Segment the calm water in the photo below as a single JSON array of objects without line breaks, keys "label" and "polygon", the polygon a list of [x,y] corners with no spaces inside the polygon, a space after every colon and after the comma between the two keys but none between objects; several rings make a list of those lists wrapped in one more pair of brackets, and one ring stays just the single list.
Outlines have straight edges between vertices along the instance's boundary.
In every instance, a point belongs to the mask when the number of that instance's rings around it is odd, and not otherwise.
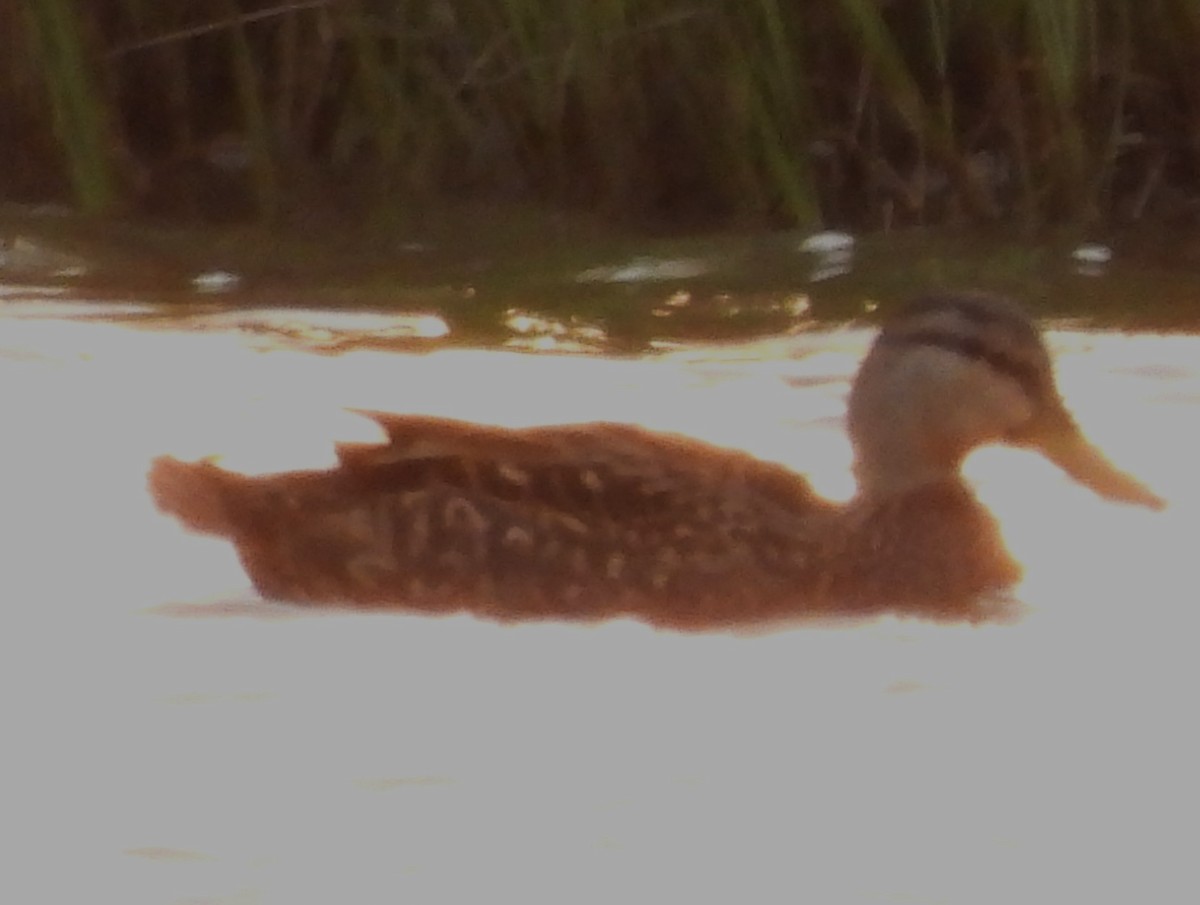
[{"label": "calm water", "polygon": [[848,450],[840,430],[845,390],[870,334],[847,330],[627,360],[476,352],[314,354],[229,327],[200,334],[71,321],[52,305],[0,316],[0,646],[3,656],[5,870],[0,885],[4,901],[163,903],[767,902],[859,903],[1171,902],[1195,895],[1197,616],[1195,589],[1200,338],[1054,331],[1064,393],[1091,437],[1172,503],[1159,515],[1105,504],[1067,482],[1053,467],[1019,452],[983,451],[968,466],[1029,572],[1018,592],[1027,612],[1014,626],[951,627],[888,619],[859,625],[811,626],[752,636],[664,634],[636,624],[499,626],[470,619],[311,611],[259,602],[226,546],[187,534],[154,512],[143,488],[146,465],[155,454],[222,455],[229,466],[258,471],[330,462],[330,440],[375,435],[342,406],[440,413],[513,425],[606,417],[682,431],[794,464],[832,497],[849,495]]}]

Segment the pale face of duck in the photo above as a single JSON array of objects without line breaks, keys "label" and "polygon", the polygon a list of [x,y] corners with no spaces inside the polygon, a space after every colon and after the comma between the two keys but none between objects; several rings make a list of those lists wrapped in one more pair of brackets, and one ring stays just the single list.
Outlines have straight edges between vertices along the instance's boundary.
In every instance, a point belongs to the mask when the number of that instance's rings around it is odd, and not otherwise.
[{"label": "pale face of duck", "polygon": [[849,398],[848,426],[855,453],[855,470],[862,496],[877,497],[900,493],[925,484],[956,479],[963,459],[975,448],[995,442],[1036,448],[1082,484],[1111,499],[1160,508],[1164,503],[1135,479],[1115,468],[1081,433],[1056,389],[1051,358],[1037,329],[1015,302],[986,294],[946,294],[918,300],[892,318],[882,330],[862,366]]}]

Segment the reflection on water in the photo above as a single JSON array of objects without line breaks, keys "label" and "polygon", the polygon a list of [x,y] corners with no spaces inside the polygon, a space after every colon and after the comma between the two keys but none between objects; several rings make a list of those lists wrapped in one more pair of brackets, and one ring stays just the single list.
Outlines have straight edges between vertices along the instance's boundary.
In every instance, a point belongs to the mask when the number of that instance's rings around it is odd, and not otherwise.
[{"label": "reflection on water", "polygon": [[1190,648],[1198,626],[1189,567],[1198,500],[1186,470],[1197,459],[1198,341],[1191,337],[1054,332],[1065,396],[1096,443],[1171,501],[1161,515],[1102,503],[1033,456],[989,449],[968,466],[1027,569],[1024,618],[1014,626],[956,627],[892,620],[749,635],[678,636],[635,624],[498,626],[471,619],[311,611],[258,602],[226,545],[186,534],[153,511],[142,485],[152,456],[221,454],[228,466],[260,471],[329,463],[332,439],[370,438],[376,429],[343,406],[437,413],[513,425],[598,418],[630,420],[749,449],[809,472],[820,491],[843,498],[851,492],[841,418],[848,381],[869,337],[864,331],[839,331],[624,361],[457,351],[411,356],[364,351],[325,358],[232,331],[147,333],[116,325],[29,317],[0,319],[0,530],[6,756],[0,798],[10,827],[6,901],[120,901],[125,903],[526,902],[690,902],[955,903],[1176,901],[1190,887],[1196,756],[1190,717],[1199,668]]}]

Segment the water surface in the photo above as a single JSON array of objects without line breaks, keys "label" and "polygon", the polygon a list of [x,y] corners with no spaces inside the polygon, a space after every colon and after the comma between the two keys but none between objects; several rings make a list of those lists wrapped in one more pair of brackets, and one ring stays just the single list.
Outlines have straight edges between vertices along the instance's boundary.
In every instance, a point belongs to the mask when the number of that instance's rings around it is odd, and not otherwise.
[{"label": "water surface", "polygon": [[1171,502],[1163,514],[1104,504],[1028,454],[989,449],[967,466],[1027,570],[1016,624],[958,628],[898,620],[797,627],[750,635],[677,635],[629,622],[500,626],[470,618],[310,610],[259,601],[226,545],[187,534],[153,510],[143,484],[154,455],[221,455],[228,466],[254,471],[327,464],[333,439],[375,437],[375,427],[342,411],[347,406],[442,414],[512,425],[606,418],[683,431],[795,465],[834,498],[851,493],[842,417],[847,384],[871,334],[847,328],[621,359],[453,350],[411,355],[362,350],[331,357],[229,325],[200,333],[79,320],[29,308],[0,317],[0,547],[6,755],[3,776],[8,901],[162,903],[688,902],[953,903],[1184,901],[1195,885],[1195,575],[1200,341],[1191,336],[1052,331],[1066,398],[1097,443]]}]

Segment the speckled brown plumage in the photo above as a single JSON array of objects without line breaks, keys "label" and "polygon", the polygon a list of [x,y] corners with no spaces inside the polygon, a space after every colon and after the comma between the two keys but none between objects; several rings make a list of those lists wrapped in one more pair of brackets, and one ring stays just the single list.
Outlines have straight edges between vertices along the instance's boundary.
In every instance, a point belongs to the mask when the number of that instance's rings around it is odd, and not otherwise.
[{"label": "speckled brown plumage", "polygon": [[[920,301],[883,331],[851,396],[851,423],[862,493],[844,508],[818,498],[802,476],[739,452],[615,423],[508,430],[431,418],[369,413],[387,432],[387,443],[340,446],[337,468],[248,478],[207,464],[158,459],[149,478],[158,505],[196,530],[230,537],[263,596],[291,601],[446,612],[464,610],[499,619],[560,618],[593,619],[629,614],[660,625],[694,629],[726,627],[803,616],[898,612],[939,619],[972,620],[990,615],[978,596],[1016,581],[1020,571],[1004,549],[995,524],[958,475],[960,459],[980,442],[1003,441],[1039,447],[1080,480],[1116,499],[1153,505],[1159,501],[1088,447],[1059,400],[1039,334],[1011,303],[983,296],[951,296]],[[915,423],[886,402],[891,372],[910,384]],[[980,406],[983,415],[954,416],[958,405]],[[981,397],[978,381],[999,381],[994,395]],[[873,434],[881,428],[892,432],[891,448]]]}]

